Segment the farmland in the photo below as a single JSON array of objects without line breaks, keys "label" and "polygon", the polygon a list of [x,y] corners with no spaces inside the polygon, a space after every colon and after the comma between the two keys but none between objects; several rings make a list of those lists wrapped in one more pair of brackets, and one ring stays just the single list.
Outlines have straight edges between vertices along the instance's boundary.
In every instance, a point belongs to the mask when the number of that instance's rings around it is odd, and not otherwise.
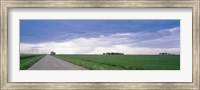
[{"label": "farmland", "polygon": [[52,55],[55,57],[72,63],[83,67],[92,70],[180,70],[180,55],[66,55],[62,54],[64,55]]},{"label": "farmland", "polygon": [[20,56],[20,70],[25,70],[32,66],[34,64],[42,58],[45,56],[43,55],[35,55],[27,54],[23,54],[21,55]]}]

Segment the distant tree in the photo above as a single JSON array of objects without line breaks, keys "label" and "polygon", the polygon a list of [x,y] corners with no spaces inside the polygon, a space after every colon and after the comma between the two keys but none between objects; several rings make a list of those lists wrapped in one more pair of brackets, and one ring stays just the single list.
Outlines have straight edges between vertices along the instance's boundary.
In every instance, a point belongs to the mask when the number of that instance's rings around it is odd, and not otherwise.
[{"label": "distant tree", "polygon": [[103,55],[124,55],[124,53],[112,52],[106,52],[108,53],[103,53]]},{"label": "distant tree", "polygon": [[57,54],[56,53],[52,51],[50,54],[53,55]]}]

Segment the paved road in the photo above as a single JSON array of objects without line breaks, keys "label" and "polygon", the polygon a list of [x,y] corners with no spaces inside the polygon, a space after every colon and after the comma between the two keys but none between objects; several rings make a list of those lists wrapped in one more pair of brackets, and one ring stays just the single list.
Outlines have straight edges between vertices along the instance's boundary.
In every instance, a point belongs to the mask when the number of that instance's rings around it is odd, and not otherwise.
[{"label": "paved road", "polygon": [[65,61],[54,57],[50,55],[46,55],[45,57],[40,60],[39,61],[29,68],[29,70],[87,70],[84,68],[71,63]]}]

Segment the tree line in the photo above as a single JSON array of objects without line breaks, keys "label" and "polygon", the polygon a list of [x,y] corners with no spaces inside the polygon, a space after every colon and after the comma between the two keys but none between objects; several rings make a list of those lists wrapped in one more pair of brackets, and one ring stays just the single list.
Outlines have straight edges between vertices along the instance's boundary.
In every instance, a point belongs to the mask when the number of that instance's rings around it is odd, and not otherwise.
[{"label": "tree line", "polygon": [[106,52],[108,53],[103,53],[103,55],[124,55],[124,53],[112,52]]}]

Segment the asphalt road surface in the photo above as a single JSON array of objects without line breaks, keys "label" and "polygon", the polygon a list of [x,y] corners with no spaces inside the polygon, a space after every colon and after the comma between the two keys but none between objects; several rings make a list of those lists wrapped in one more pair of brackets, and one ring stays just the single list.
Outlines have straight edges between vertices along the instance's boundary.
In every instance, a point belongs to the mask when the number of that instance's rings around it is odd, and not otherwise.
[{"label": "asphalt road surface", "polygon": [[28,69],[31,70],[87,70],[84,68],[79,66],[63,60],[56,58],[50,55],[46,55],[45,57],[40,60]]}]

